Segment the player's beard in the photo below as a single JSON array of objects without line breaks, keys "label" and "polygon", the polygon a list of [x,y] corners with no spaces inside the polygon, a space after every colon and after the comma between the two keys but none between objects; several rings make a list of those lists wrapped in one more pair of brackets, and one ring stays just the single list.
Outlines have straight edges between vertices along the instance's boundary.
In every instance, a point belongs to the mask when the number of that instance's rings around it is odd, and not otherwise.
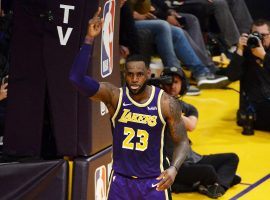
[{"label": "player's beard", "polygon": [[142,93],[142,91],[143,93],[147,85],[147,81],[146,80],[139,90],[135,90],[135,93],[133,89],[132,90],[130,86],[127,82],[126,84],[128,88],[130,93],[133,95],[138,95]]}]

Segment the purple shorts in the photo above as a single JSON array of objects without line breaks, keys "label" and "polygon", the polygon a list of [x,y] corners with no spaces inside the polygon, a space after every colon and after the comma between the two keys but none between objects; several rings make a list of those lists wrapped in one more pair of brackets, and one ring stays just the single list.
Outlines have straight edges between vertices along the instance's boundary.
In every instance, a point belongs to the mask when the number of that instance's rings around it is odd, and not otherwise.
[{"label": "purple shorts", "polygon": [[123,176],[114,172],[113,172],[111,176],[111,178],[108,191],[108,200],[167,200],[171,199],[169,192],[169,190],[161,191],[157,191],[156,189],[156,185],[159,181],[154,178],[148,178],[144,179],[136,178],[131,178]]}]

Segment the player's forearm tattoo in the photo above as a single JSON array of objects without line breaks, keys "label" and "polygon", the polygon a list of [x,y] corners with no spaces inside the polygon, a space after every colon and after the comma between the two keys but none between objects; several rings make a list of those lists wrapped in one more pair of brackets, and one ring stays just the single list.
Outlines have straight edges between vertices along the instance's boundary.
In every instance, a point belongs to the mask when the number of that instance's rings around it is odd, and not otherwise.
[{"label": "player's forearm tattoo", "polygon": [[171,163],[171,165],[175,166],[178,170],[182,164],[185,160],[188,149],[188,141],[184,123],[181,116],[181,111],[182,109],[179,102],[173,98],[170,98],[169,105],[169,109],[172,119],[170,125],[171,136],[175,145],[173,156]]},{"label": "player's forearm tattoo", "polygon": [[173,98],[170,98],[170,101],[169,106],[170,112],[174,119],[172,123],[169,125],[171,126],[170,128],[172,137],[175,140],[179,141],[186,132],[185,130],[184,123],[181,116],[182,111],[181,111],[182,109],[178,101]]}]

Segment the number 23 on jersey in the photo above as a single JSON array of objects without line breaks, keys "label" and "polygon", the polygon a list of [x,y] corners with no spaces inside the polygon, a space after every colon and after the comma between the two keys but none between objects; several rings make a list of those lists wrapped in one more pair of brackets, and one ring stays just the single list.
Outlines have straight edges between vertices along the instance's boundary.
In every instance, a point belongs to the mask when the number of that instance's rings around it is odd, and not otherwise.
[{"label": "number 23 on jersey", "polygon": [[[147,149],[148,145],[149,134],[147,131],[139,129],[135,132],[135,130],[131,128],[127,127],[124,127],[124,135],[126,135],[125,139],[124,139],[122,144],[122,148],[127,149],[134,150],[134,149],[138,151],[144,151]],[[134,137],[139,138],[139,142],[132,142],[132,140]]]}]

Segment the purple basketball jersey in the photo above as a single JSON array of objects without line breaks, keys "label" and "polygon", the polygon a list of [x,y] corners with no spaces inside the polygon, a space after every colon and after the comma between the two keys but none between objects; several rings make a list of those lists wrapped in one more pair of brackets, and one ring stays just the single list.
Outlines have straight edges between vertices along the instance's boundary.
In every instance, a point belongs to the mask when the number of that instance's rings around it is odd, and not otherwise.
[{"label": "purple basketball jersey", "polygon": [[163,161],[164,157],[163,153],[164,137],[164,132],[166,123],[162,116],[161,111],[160,101],[163,91],[160,89],[152,86],[152,92],[150,98],[143,104],[138,103],[130,97],[128,88],[126,87],[120,89],[120,96],[117,109],[112,119],[113,129],[113,170],[117,173],[130,177],[147,178],[158,177],[163,169]]}]

